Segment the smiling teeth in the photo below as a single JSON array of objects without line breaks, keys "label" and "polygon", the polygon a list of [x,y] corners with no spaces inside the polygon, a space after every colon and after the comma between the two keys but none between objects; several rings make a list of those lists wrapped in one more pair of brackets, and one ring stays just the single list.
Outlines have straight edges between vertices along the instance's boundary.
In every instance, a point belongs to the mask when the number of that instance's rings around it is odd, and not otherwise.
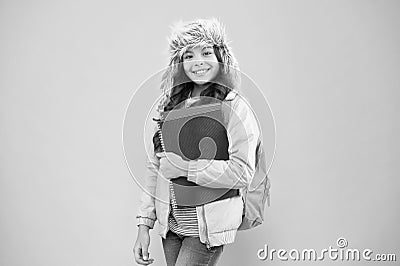
[{"label": "smiling teeth", "polygon": [[201,74],[206,72],[208,70],[202,70],[194,72],[194,74]]}]

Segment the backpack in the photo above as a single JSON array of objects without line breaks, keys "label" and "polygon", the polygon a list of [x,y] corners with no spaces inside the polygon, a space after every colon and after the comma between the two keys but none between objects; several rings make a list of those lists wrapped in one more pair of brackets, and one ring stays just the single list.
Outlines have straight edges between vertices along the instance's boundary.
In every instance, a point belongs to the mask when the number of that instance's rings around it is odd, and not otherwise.
[{"label": "backpack", "polygon": [[[255,172],[251,183],[247,187],[242,190],[242,195],[244,202],[244,207],[242,217],[242,221],[238,229],[239,230],[245,230],[253,228],[261,224],[264,220],[264,212],[266,201],[269,208],[270,204],[270,188],[271,184],[267,172],[267,164],[261,134],[259,135],[256,150],[256,155]],[[229,93],[224,102],[222,110],[223,110],[226,124],[229,120],[231,110],[232,100],[227,99],[229,95]]]}]

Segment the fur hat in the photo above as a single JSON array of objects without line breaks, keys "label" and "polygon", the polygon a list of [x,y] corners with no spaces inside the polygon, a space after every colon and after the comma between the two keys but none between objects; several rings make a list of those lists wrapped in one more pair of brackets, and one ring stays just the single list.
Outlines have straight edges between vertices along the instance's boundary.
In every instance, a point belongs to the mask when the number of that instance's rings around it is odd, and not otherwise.
[{"label": "fur hat", "polygon": [[169,53],[170,55],[168,67],[163,74],[161,84],[163,96],[158,107],[159,112],[163,111],[164,107],[169,102],[170,92],[174,85],[181,84],[184,82],[177,77],[183,77],[178,71],[182,61],[182,57],[188,48],[193,48],[197,46],[210,45],[217,49],[221,57],[221,71],[219,77],[220,80],[216,80],[215,82],[229,87],[232,89],[238,89],[240,84],[239,66],[229,46],[225,32],[225,28],[221,22],[216,18],[211,18],[209,19],[198,19],[193,21],[185,22],[181,20],[175,23],[171,27],[171,35],[167,39],[169,46]]}]

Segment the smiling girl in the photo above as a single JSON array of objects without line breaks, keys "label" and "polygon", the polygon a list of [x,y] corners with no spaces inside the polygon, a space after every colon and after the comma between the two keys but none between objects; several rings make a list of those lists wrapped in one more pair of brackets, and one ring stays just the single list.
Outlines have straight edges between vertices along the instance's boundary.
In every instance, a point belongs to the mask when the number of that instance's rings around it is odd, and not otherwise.
[{"label": "smiling girl", "polygon": [[[255,152],[258,138],[260,134],[256,120],[250,108],[238,93],[240,82],[238,66],[231,50],[228,46],[223,26],[216,18],[206,20],[200,19],[175,25],[169,43],[171,58],[167,69],[164,74],[161,86],[164,96],[159,105],[160,112],[181,108],[188,108],[204,97],[209,97],[224,101],[231,101],[232,114],[226,127],[229,138],[229,160],[211,160],[205,159],[185,160],[177,154],[170,152],[161,152],[161,143],[156,131],[153,137],[153,148],[148,158],[149,175],[146,181],[146,188],[149,193],[143,192],[138,215],[138,234],[134,249],[135,261],[142,265],[151,264],[154,260],[149,258],[149,247],[150,241],[149,230],[153,228],[156,220],[158,221],[161,240],[167,265],[216,265],[226,244],[233,243],[238,229],[242,221],[243,208],[242,189],[247,187],[255,171]],[[200,206],[180,206],[172,203],[170,180],[180,176],[186,176],[188,180],[202,186],[217,188],[231,188],[240,191],[238,195],[207,203]]]}]

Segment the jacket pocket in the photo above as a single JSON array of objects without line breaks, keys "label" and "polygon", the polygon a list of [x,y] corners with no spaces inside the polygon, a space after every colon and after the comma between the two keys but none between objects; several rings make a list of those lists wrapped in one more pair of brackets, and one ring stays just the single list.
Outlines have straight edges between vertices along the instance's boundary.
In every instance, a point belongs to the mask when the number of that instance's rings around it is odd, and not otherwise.
[{"label": "jacket pocket", "polygon": [[242,221],[243,201],[241,196],[237,196],[229,198],[209,203],[204,205],[204,210],[205,220],[207,228],[209,234],[232,230],[237,229],[240,225]]}]

